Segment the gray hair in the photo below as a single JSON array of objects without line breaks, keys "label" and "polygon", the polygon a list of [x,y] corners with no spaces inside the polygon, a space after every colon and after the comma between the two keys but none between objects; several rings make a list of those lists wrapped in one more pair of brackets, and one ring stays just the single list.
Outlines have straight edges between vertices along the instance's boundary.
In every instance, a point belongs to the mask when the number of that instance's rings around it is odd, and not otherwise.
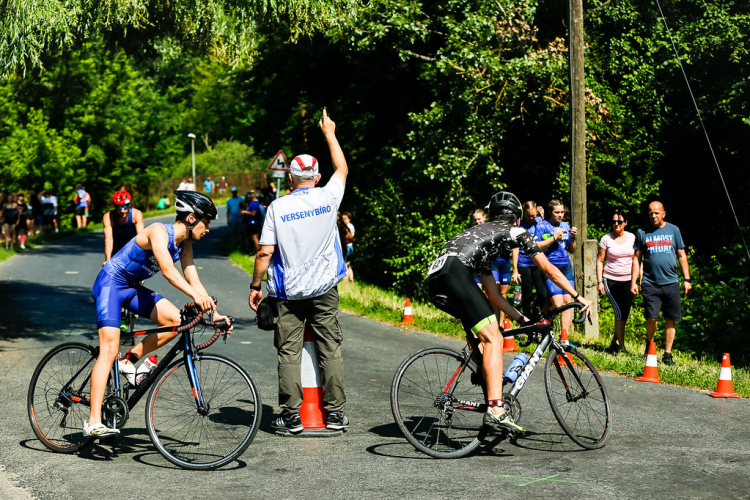
[{"label": "gray hair", "polygon": [[313,174],[311,172],[310,176],[305,175],[305,176],[296,175],[294,174],[290,174],[294,179],[297,183],[314,180],[316,179],[318,175],[317,173]]}]

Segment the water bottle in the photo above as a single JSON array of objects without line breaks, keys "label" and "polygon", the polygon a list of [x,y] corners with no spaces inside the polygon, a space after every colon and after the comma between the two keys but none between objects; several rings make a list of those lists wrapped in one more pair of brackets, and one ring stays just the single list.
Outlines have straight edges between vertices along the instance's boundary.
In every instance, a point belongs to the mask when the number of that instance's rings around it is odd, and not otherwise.
[{"label": "water bottle", "polygon": [[136,385],[139,385],[158,364],[157,355],[150,355],[138,368],[136,371]]},{"label": "water bottle", "polygon": [[513,288],[513,303],[514,307],[518,308],[521,304],[522,298],[522,289],[520,285],[515,285]]},{"label": "water bottle", "polygon": [[518,375],[521,371],[528,360],[528,356],[524,353],[520,353],[516,355],[513,361],[508,368],[504,376],[504,381],[509,384],[514,383]]}]

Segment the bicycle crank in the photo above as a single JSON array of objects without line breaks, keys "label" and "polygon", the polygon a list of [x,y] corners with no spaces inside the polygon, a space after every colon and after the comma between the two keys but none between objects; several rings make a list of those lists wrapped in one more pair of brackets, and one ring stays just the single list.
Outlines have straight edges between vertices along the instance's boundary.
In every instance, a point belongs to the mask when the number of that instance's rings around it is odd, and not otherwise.
[{"label": "bicycle crank", "polygon": [[111,428],[121,429],[129,419],[129,410],[125,400],[117,396],[111,396],[106,399],[102,407],[102,415],[104,424]]}]

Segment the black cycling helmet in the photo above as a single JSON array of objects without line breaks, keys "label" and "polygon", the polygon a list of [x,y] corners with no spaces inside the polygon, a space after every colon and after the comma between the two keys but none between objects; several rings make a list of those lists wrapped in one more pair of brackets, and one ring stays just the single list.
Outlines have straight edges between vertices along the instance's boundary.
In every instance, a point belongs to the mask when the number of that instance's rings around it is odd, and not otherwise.
[{"label": "black cycling helmet", "polygon": [[213,220],[218,219],[218,213],[216,207],[211,199],[204,194],[193,191],[179,190],[181,191],[174,191],[175,197],[175,207],[177,212],[178,218],[183,219],[190,213],[194,213],[198,220],[203,219]]},{"label": "black cycling helmet", "polygon": [[485,210],[488,214],[490,220],[495,220],[501,216],[507,215],[511,215],[515,217],[515,220],[519,220],[523,214],[521,201],[513,194],[508,192],[502,191],[493,195]]}]

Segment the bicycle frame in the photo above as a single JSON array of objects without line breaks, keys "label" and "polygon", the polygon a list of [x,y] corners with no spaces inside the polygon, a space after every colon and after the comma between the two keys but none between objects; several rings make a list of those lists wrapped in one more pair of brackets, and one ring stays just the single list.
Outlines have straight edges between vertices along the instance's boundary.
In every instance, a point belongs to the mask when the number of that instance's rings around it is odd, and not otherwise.
[{"label": "bicycle frame", "polygon": [[[190,329],[182,332],[181,338],[162,359],[155,369],[151,371],[127,400],[128,411],[132,409],[149,389],[153,383],[170,365],[180,351],[184,351],[183,357],[185,361],[185,366],[197,407],[199,412],[205,410],[205,403],[202,397],[200,386],[193,359],[194,355],[190,340]],[[87,363],[61,388],[61,395],[69,400],[91,407],[89,399],[76,396],[69,391],[71,385],[76,379],[97,357],[94,357]],[[149,334],[175,331],[179,327],[161,327],[153,329],[136,332],[134,336],[140,336]],[[123,394],[119,376],[114,376],[115,393],[119,398]],[[119,374],[119,360],[115,360],[113,366],[115,374]],[[81,388],[87,384],[91,376],[91,373],[82,381]]]}]

